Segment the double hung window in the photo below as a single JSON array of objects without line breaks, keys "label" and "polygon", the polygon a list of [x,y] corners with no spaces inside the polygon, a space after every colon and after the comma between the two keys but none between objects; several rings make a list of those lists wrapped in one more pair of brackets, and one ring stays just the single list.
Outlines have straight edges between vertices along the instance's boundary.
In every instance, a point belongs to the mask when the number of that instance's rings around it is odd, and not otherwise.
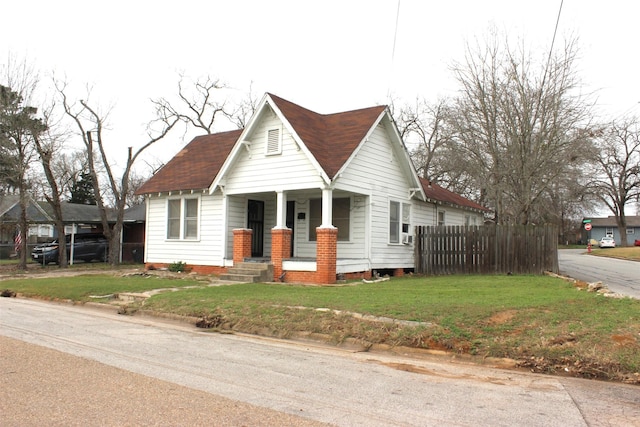
[{"label": "double hung window", "polygon": [[167,239],[176,240],[194,240],[198,238],[199,202],[199,198],[177,198],[175,199],[169,199],[167,203]]},{"label": "double hung window", "polygon": [[390,201],[389,206],[389,243],[397,244],[404,243],[404,238],[410,234],[410,228],[411,206],[409,203],[403,203],[396,201]]}]

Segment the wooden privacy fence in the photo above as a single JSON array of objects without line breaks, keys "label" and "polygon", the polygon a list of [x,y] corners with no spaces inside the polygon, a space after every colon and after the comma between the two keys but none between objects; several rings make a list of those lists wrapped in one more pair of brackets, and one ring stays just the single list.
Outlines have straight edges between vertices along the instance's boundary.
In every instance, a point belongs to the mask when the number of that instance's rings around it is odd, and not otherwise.
[{"label": "wooden privacy fence", "polygon": [[555,226],[514,226],[488,225],[484,226],[417,226],[415,236],[415,271],[420,274],[435,275],[469,273],[477,273],[492,274],[496,273],[533,274],[542,274],[546,271],[558,273],[557,231]]}]

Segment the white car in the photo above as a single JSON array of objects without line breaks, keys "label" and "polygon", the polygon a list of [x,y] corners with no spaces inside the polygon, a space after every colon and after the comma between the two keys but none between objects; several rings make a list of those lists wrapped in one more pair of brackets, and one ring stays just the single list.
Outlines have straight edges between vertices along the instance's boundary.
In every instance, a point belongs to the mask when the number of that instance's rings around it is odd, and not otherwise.
[{"label": "white car", "polygon": [[615,248],[615,240],[610,236],[605,236],[600,240],[599,245],[600,248]]}]

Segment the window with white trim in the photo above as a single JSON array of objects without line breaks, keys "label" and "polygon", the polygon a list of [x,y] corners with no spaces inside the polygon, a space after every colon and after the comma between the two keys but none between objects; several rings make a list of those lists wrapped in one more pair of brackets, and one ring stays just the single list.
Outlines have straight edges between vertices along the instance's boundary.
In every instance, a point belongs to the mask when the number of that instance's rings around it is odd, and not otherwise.
[{"label": "window with white trim", "polygon": [[176,240],[194,240],[198,238],[199,220],[199,198],[175,198],[167,200],[167,239]]},{"label": "window with white trim", "polygon": [[282,150],[282,135],[281,128],[276,128],[268,129],[266,137],[267,140],[266,145],[266,155],[274,155],[281,154]]},{"label": "window with white trim", "polygon": [[635,234],[635,229],[633,228],[627,228],[626,230],[626,234],[629,235]]},{"label": "window with white trim", "polygon": [[[338,229],[337,241],[350,241],[350,222],[351,198],[332,198],[332,225]],[[311,199],[309,202],[309,241],[317,241],[316,228],[322,224],[322,199]]]},{"label": "window with white trim", "polygon": [[440,226],[444,226],[445,224],[445,211],[438,211],[437,218],[437,225]]},{"label": "window with white trim", "polygon": [[403,203],[396,201],[389,201],[389,243],[399,244],[405,242],[405,237],[410,236],[410,229],[411,207],[410,203]]},{"label": "window with white trim", "polygon": [[476,226],[477,224],[477,217],[474,215],[465,215],[465,226]]}]

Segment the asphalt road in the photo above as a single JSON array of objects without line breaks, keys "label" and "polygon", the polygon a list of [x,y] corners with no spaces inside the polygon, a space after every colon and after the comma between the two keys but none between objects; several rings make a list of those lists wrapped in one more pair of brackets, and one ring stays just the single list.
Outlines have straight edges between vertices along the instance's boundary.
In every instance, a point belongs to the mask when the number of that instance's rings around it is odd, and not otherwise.
[{"label": "asphalt road", "polygon": [[604,257],[593,256],[586,253],[586,250],[578,249],[564,249],[558,251],[559,255],[559,265],[560,273],[566,276],[585,281],[591,283],[600,281],[608,287],[611,291],[635,298],[640,298],[640,262],[622,260]]},{"label": "asphalt road", "polygon": [[[233,335],[212,334],[189,325],[168,323],[151,318],[120,316],[111,311],[11,298],[0,298],[0,336],[2,371],[0,387],[0,425],[38,425],[33,420],[50,419],[55,425],[207,425],[205,406],[220,402],[211,412],[210,425],[291,425],[320,422],[340,426],[459,426],[480,425],[503,426],[640,426],[640,387],[540,375],[413,356],[343,350],[312,343],[302,343]],[[136,408],[156,416],[146,420],[113,417],[111,413],[135,415]],[[205,416],[205,422],[174,422],[181,412]],[[44,367],[29,361],[34,352],[48,354]],[[218,422],[218,416],[245,417],[243,421]],[[79,370],[81,362],[93,364],[91,369]],[[8,351],[26,345],[32,350]],[[70,374],[62,381],[58,378],[66,371]],[[194,393],[192,398],[184,398],[183,393]],[[102,407],[95,407],[94,401],[101,401]],[[35,389],[32,384],[45,384]]]}]

